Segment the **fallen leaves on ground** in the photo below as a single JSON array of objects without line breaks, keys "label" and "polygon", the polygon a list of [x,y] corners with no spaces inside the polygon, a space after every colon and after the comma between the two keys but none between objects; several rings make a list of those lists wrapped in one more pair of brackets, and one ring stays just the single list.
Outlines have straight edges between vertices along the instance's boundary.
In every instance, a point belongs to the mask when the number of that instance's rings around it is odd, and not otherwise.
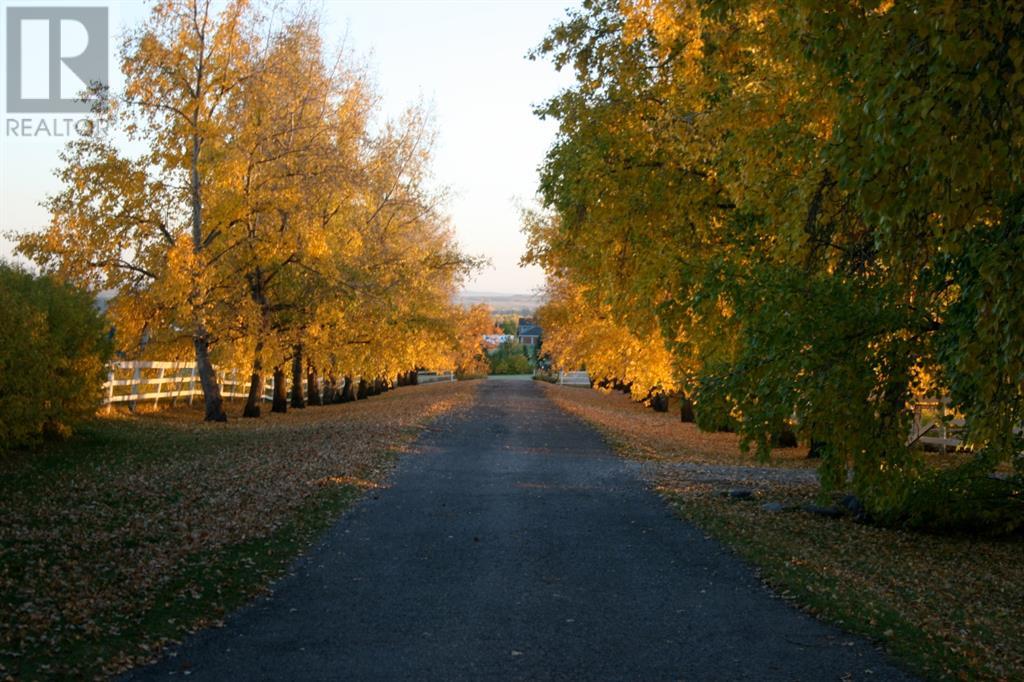
[{"label": "fallen leaves on ground", "polygon": [[[680,422],[678,414],[657,412],[634,401],[620,391],[605,392],[578,387],[569,387],[542,383],[548,396],[562,409],[578,416],[593,424],[624,454],[634,458],[652,461],[700,463],[719,465],[735,465],[752,466],[755,460],[753,455],[740,451],[740,437],[733,433],[710,433],[700,431],[694,424]],[[817,465],[806,457],[806,447],[773,449],[771,455],[771,467],[813,469]]]},{"label": "fallen leaves on ground", "polygon": [[[878,640],[922,675],[936,679],[1024,680],[1024,542],[1019,538],[1002,540],[931,535],[857,523],[852,518],[830,519],[800,511],[805,504],[815,501],[821,490],[800,471],[786,472],[785,467],[813,468],[813,462],[797,462],[803,451],[776,451],[781,468],[767,468],[739,450],[735,434],[703,434],[669,414],[657,413],[629,401],[625,396],[549,385],[546,392],[558,406],[598,427],[622,455],[646,460],[645,470],[655,488],[686,518],[694,522],[757,566],[766,582],[781,596],[822,617]],[[754,490],[751,500],[732,499],[722,493],[737,486]],[[762,504],[777,501],[786,511],[766,511]]]},{"label": "fallen leaves on ground", "polygon": [[[66,444],[54,452],[2,463],[0,472],[0,611],[0,680],[7,674],[23,678],[108,674],[149,658],[160,649],[161,641],[127,641],[113,653],[108,647],[129,632],[135,632],[170,589],[175,600],[202,599],[210,586],[190,577],[203,571],[195,564],[236,547],[258,552],[260,542],[290,528],[300,514],[333,488],[359,491],[383,485],[398,452],[407,449],[420,429],[440,415],[470,403],[477,386],[471,382],[403,388],[364,401],[272,414],[258,420],[235,419],[227,424],[202,424],[198,412],[183,408],[134,417],[116,416],[94,425],[93,442]],[[184,632],[207,621],[200,620],[179,625]]]}]

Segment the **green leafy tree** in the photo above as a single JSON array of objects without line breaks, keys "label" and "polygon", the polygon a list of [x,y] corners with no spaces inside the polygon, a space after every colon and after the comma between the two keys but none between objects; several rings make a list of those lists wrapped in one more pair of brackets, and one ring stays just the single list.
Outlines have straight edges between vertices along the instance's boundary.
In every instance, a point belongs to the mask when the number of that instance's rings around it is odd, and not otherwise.
[{"label": "green leafy tree", "polygon": [[515,341],[504,341],[495,351],[489,355],[489,360],[492,374],[504,375],[511,374],[526,374],[532,372],[532,366],[525,347]]},{"label": "green leafy tree", "polygon": [[106,374],[105,367],[111,349],[107,326],[89,294],[60,283],[48,276],[34,276],[13,266],[0,263],[0,297],[4,302],[0,307],[0,448],[7,449],[31,444],[45,437],[67,437],[78,420],[95,413],[101,398],[101,386]]},{"label": "green leafy tree", "polygon": [[[526,217],[527,257],[639,340],[658,335],[673,355],[675,380],[694,399],[698,423],[709,428],[731,425],[765,458],[775,434],[794,425],[806,439],[823,443],[825,484],[854,487],[880,520],[928,522],[914,510],[925,499],[980,499],[962,481],[1005,464],[1024,474],[1020,428],[1024,415],[1024,308],[1016,295],[1024,281],[1017,250],[1024,245],[1021,152],[1024,122],[1019,73],[1023,14],[1012,3],[826,2],[591,0],[554,28],[537,53],[576,71],[577,83],[540,108],[541,115],[557,119],[561,130],[541,172],[540,195],[545,213]],[[907,445],[912,401],[926,394],[947,397],[966,421],[966,440],[977,456],[962,476],[933,477]],[[1000,497],[1023,518],[1020,486],[1009,485]],[[573,333],[551,328],[551,338],[573,338]]]}]

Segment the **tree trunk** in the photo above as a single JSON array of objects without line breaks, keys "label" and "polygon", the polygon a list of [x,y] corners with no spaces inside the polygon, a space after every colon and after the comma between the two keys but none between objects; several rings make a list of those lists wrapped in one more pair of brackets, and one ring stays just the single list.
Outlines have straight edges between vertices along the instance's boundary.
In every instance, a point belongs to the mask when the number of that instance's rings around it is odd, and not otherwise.
[{"label": "tree trunk", "polygon": [[798,444],[797,436],[793,431],[787,428],[780,429],[780,431],[773,435],[773,446],[779,448],[795,448]]},{"label": "tree trunk", "polygon": [[292,408],[302,409],[306,407],[306,403],[303,393],[303,375],[302,344],[297,344],[293,346],[292,368],[291,405]]},{"label": "tree trunk", "polygon": [[265,385],[262,357],[264,346],[264,330],[269,327],[269,311],[264,289],[264,273],[258,264],[246,276],[249,286],[250,299],[258,308],[260,312],[260,325],[257,331],[257,338],[255,346],[249,392],[242,416],[256,418],[261,415],[261,407]]},{"label": "tree trunk", "polygon": [[243,412],[243,417],[250,418],[257,418],[261,416],[261,404],[264,386],[262,359],[262,341],[258,341],[255,350],[250,381],[250,385],[246,403]]},{"label": "tree trunk", "polygon": [[209,357],[209,344],[204,326],[200,322],[197,326],[194,342],[197,370],[204,396],[205,416],[205,421],[227,422],[227,417],[224,408],[219,385],[217,381],[216,374]]},{"label": "tree trunk", "polygon": [[669,399],[667,394],[663,392],[656,392],[651,399],[651,406],[654,411],[659,412],[668,412],[668,407]]},{"label": "tree trunk", "polygon": [[283,413],[287,412],[288,402],[285,373],[282,367],[277,367],[274,371],[274,388],[272,406],[272,412]]},{"label": "tree trunk", "polygon": [[415,370],[411,370],[409,374],[409,385],[415,386],[418,385],[418,372]]},{"label": "tree trunk", "polygon": [[810,459],[819,459],[823,456],[824,450],[828,447],[825,442],[811,438],[810,440],[807,458]]},{"label": "tree trunk", "polygon": [[243,417],[248,418],[259,418],[261,415],[261,399],[263,391],[263,380],[262,373],[254,369],[250,377],[250,385],[247,398],[246,403],[243,409]]},{"label": "tree trunk", "polygon": [[347,374],[344,378],[344,385],[342,389],[340,402],[349,402],[356,399],[355,392],[355,388],[352,376]]},{"label": "tree trunk", "polygon": [[368,383],[365,378],[360,378],[357,391],[356,392],[356,400],[362,400],[368,398]]},{"label": "tree trunk", "polygon": [[[190,300],[192,304],[191,312],[194,324],[193,337],[197,370],[204,396],[205,421],[228,421],[223,408],[223,402],[215,371],[209,356],[210,343],[201,308],[202,303],[198,286],[194,286]],[[192,115],[190,170],[191,234],[193,253],[198,256],[206,246],[202,228],[202,194],[201,177],[199,171],[199,160],[203,140],[199,128],[198,118],[201,107],[195,106]],[[200,99],[198,89],[203,77],[200,69],[196,81],[197,85],[196,100]]]},{"label": "tree trunk", "polygon": [[338,402],[337,380],[332,373],[328,373],[324,381],[323,404],[327,405]]},{"label": "tree trunk", "polygon": [[321,395],[318,382],[318,378],[316,374],[315,369],[311,363],[307,371],[307,404],[312,405],[323,405],[324,401]]},{"label": "tree trunk", "polygon": [[695,420],[694,406],[692,400],[684,396],[681,396],[680,418],[683,423],[693,423]]}]

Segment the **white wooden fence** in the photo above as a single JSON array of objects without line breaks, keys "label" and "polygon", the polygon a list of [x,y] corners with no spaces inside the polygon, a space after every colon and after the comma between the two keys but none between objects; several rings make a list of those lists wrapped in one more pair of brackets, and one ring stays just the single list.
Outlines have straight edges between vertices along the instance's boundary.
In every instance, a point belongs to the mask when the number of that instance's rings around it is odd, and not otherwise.
[{"label": "white wooden fence", "polygon": [[[196,396],[202,397],[203,393],[195,363],[184,361],[120,361],[109,365],[107,381],[103,384],[103,402],[109,413],[115,403],[137,403],[151,400],[154,408],[159,406],[160,400],[170,400],[174,405],[180,400],[187,400],[190,405]],[[229,398],[248,398],[250,372],[234,368],[215,367],[222,397]],[[418,372],[418,383],[429,383],[456,380],[453,373]],[[273,373],[268,373],[264,380],[263,400],[273,400],[274,386]],[[324,387],[323,377],[318,379],[320,392]]]},{"label": "white wooden fence", "polygon": [[[152,401],[153,407],[157,407],[161,399],[175,402],[185,399],[191,404],[195,396],[203,396],[195,362],[143,361],[123,361],[110,364],[107,379],[103,386],[105,403],[108,413],[115,403]],[[216,368],[222,397],[248,397],[249,374],[236,368]],[[271,401],[273,394],[273,375],[268,375],[265,381],[263,398]]]},{"label": "white wooden fence", "polygon": [[568,372],[560,371],[558,383],[563,385],[574,386],[580,386],[591,387],[590,377],[586,371],[572,371]]},{"label": "white wooden fence", "polygon": [[453,382],[457,380],[452,372],[443,373],[425,372],[417,372],[417,383],[422,384],[433,383],[443,381]]},{"label": "white wooden fence", "polygon": [[934,446],[945,452],[947,448],[956,448],[961,446],[963,442],[960,436],[965,423],[963,419],[954,415],[947,416],[949,399],[932,399],[919,401],[914,404],[914,417],[910,436],[907,441],[908,445],[920,444]]}]

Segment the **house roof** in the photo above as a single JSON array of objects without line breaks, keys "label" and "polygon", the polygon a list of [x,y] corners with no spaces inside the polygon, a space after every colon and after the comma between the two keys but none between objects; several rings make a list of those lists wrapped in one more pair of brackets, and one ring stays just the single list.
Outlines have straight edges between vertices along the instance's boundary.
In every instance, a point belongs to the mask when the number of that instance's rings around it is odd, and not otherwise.
[{"label": "house roof", "polygon": [[541,336],[541,328],[539,325],[530,323],[521,323],[517,330],[517,335],[521,337],[524,336]]}]

